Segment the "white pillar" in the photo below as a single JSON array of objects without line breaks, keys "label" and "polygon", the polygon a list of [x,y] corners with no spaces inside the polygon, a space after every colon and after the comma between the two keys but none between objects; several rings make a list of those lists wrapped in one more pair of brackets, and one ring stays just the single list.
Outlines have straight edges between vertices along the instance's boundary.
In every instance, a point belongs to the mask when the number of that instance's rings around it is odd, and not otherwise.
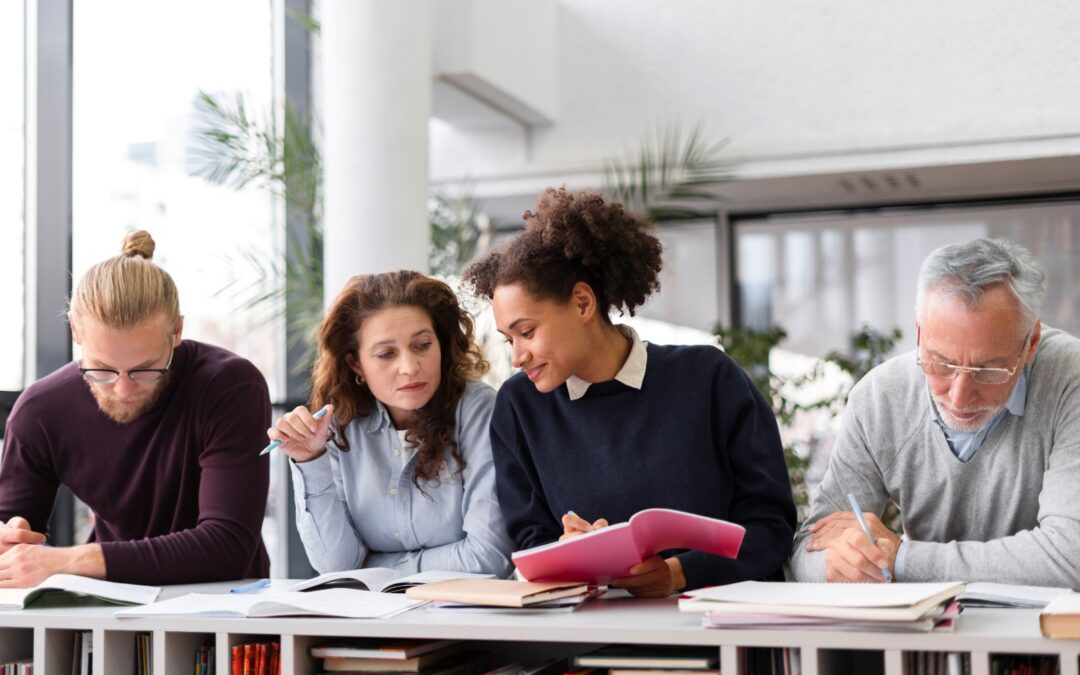
[{"label": "white pillar", "polygon": [[323,118],[325,273],[325,298],[329,304],[350,276],[405,268],[427,272],[429,229],[427,214],[428,136],[432,81],[432,0],[320,0]]}]

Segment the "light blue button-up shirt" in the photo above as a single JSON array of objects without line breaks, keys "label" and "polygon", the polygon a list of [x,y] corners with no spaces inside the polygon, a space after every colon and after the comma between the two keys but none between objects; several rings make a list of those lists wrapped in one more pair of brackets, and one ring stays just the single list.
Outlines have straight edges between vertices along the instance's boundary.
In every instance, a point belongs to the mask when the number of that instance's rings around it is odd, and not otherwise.
[{"label": "light blue button-up shirt", "polygon": [[370,415],[351,421],[344,430],[350,449],[345,453],[329,442],[326,453],[317,459],[299,464],[290,461],[295,490],[298,529],[311,563],[320,573],[364,567],[393,567],[405,573],[433,570],[463,571],[507,576],[512,568],[509,557],[512,548],[497,500],[489,428],[496,392],[482,383],[470,383],[458,404],[455,437],[466,464],[462,473],[447,451],[437,480],[421,480],[423,492],[412,482],[417,456],[415,449],[406,447],[381,402]]}]

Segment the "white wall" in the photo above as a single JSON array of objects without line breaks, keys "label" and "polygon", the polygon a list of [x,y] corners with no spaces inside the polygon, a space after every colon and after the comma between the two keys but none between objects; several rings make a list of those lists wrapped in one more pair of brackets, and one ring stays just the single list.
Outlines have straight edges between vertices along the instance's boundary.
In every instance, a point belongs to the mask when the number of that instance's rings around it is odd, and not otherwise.
[{"label": "white wall", "polygon": [[800,3],[760,0],[563,0],[559,4],[559,113],[556,123],[547,128],[465,132],[441,125],[432,126],[431,175],[435,184],[468,177],[482,194],[511,193],[554,182],[593,182],[601,161],[637,144],[643,133],[659,124],[705,122],[713,137],[732,139],[728,151],[744,177],[1080,154],[1080,3],[1058,0],[1030,4],[997,0],[911,1],[907,2],[820,0]]}]

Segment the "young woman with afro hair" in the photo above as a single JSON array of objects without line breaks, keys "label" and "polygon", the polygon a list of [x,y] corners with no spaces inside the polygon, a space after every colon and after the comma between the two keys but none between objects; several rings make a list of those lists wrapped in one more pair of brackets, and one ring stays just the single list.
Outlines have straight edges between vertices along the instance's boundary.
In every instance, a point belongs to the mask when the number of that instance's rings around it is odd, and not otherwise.
[{"label": "young woman with afro hair", "polygon": [[512,348],[513,365],[521,369],[498,392],[491,429],[499,501],[516,549],[526,549],[629,519],[636,511],[653,507],[671,508],[736,522],[747,529],[737,560],[699,552],[665,552],[631,568],[629,576],[611,582],[640,597],[662,597],[677,591],[753,579],[782,579],[782,566],[792,545],[795,511],[776,421],[767,403],[738,365],[714,346],[659,346],[643,342],[631,328],[612,322],[612,311],[634,313],[659,286],[661,243],[649,232],[650,224],[597,194],[548,189],[525,217],[525,231],[469,267],[464,275],[477,294],[491,299],[497,326]]}]

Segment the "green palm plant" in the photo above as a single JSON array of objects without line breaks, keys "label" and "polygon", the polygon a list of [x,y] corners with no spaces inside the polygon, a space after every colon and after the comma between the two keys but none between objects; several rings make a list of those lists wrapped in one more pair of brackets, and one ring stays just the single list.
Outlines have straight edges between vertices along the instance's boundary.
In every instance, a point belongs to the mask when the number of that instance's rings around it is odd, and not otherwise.
[{"label": "green palm plant", "polygon": [[728,141],[707,141],[701,124],[697,124],[686,134],[676,125],[644,135],[637,149],[626,153],[623,158],[606,160],[604,172],[604,193],[620,201],[630,210],[644,215],[656,223],[668,221],[708,218],[715,217],[719,198],[714,187],[731,180],[730,165],[720,154]]},{"label": "green palm plant", "polygon": [[269,319],[285,316],[286,299],[289,306],[289,347],[304,344],[304,355],[292,368],[297,373],[306,371],[314,360],[318,330],[323,313],[322,161],[310,123],[287,102],[281,133],[276,132],[272,120],[255,116],[243,95],[216,97],[200,91],[195,104],[201,124],[197,132],[199,168],[197,173],[211,182],[239,189],[251,186],[266,189],[284,201],[290,220],[301,224],[299,232],[288,229],[288,246],[294,255],[269,257],[254,249],[243,250],[229,257],[227,268],[232,270],[219,292],[235,297],[242,308],[265,310]]}]

